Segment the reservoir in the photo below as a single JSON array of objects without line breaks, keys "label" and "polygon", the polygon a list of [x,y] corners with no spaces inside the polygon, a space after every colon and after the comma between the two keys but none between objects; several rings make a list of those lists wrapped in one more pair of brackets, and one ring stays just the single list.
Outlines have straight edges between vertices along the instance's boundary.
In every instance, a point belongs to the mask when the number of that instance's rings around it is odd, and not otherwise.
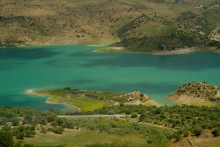
[{"label": "reservoir", "polygon": [[23,92],[28,89],[51,89],[67,87],[68,86],[72,88],[126,93],[138,90],[152,98],[158,102],[169,104],[171,104],[164,99],[164,97],[174,91],[183,84],[194,81],[204,81],[210,84],[220,85],[220,54],[217,54],[209,52],[198,52],[191,54],[163,56],[156,56],[148,54],[130,53],[98,53],[93,51],[101,47],[95,46],[73,45],[59,45],[55,46],[41,46],[13,48],[5,48],[0,49],[0,106],[25,107],[38,108],[42,110],[47,110],[51,108],[58,109],[62,111],[67,111],[70,109],[63,106],[44,103],[47,97],[43,97],[31,95],[27,95]]}]

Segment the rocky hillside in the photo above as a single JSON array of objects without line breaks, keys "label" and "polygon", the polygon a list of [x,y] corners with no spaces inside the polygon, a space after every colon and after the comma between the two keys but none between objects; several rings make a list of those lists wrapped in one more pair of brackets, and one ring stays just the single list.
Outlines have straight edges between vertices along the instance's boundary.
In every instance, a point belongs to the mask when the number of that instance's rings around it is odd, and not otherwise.
[{"label": "rocky hillside", "polygon": [[114,98],[119,99],[123,99],[127,101],[128,102],[123,103],[125,104],[134,105],[144,104],[148,105],[152,105],[161,106],[161,104],[160,104],[147,96],[147,95],[140,92],[141,91],[136,90],[136,91],[129,93],[121,95],[117,97]]},{"label": "rocky hillside", "polygon": [[166,97],[167,100],[173,101],[178,103],[187,104],[197,104],[201,105],[206,104],[215,104],[220,102],[220,86],[216,86],[208,84],[204,82],[191,82],[180,87],[178,90],[171,94]]},{"label": "rocky hillside", "polygon": [[148,52],[179,49],[180,48],[197,46],[198,47],[212,47],[212,49],[220,48],[220,44],[217,40],[220,36],[220,16],[218,15],[220,11],[220,0],[144,0],[71,0],[57,1],[49,0],[45,1],[37,0],[32,1],[22,0],[16,1],[0,0],[0,46],[5,46],[14,44],[88,44],[114,43],[110,46],[123,47],[129,51],[139,51]]}]

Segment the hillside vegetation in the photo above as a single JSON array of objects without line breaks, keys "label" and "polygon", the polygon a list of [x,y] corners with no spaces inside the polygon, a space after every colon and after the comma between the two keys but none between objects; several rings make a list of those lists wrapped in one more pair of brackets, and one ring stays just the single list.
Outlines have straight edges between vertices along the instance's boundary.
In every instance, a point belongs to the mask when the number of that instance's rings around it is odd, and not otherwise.
[{"label": "hillside vegetation", "polygon": [[[178,105],[168,106],[164,105],[159,107],[151,105],[157,102],[147,104],[150,100],[147,95],[141,93],[137,90],[127,94],[73,89],[66,87],[62,89],[33,91],[32,89],[25,92],[29,94],[42,94],[51,96],[53,102],[62,104],[75,105],[81,108],[81,111],[61,112],[57,110],[51,109],[45,112],[28,108],[14,108],[8,107],[0,108],[0,146],[19,147],[67,147],[71,146],[98,147],[110,147],[114,146],[125,147],[147,146],[152,147],[157,146],[161,147],[176,146],[180,144],[183,146],[190,146],[190,144],[199,144],[207,139],[214,139],[208,141],[215,146],[218,142],[220,131],[220,107],[213,104],[218,104],[219,100],[219,87],[208,84],[204,82],[193,82],[184,85],[171,95],[177,96],[182,95],[188,96],[188,104],[196,99],[199,105],[203,105],[209,101],[214,107],[186,105]],[[103,116],[111,113],[107,119]],[[97,116],[88,118],[88,115],[92,115]],[[123,116],[111,114],[124,114]]]},{"label": "hillside vegetation", "polygon": [[125,47],[125,51],[148,52],[178,49],[188,47],[202,47],[206,49],[216,50],[220,45],[218,41],[216,41],[219,36],[220,16],[218,15],[220,10],[220,0],[134,0],[73,0],[55,1],[51,0],[45,1],[38,0],[32,1],[23,0],[17,1],[0,0],[0,46],[14,45],[35,44],[91,44],[112,43],[111,47]]},{"label": "hillside vegetation", "polygon": [[[74,147],[72,146],[81,147],[129,147],[147,147],[145,146],[154,147],[156,146],[161,147],[167,147],[174,143],[174,145],[180,141],[186,139],[194,141],[201,136],[201,138],[209,138],[211,142],[220,135],[220,119],[219,115],[220,109],[219,107],[211,107],[189,106],[185,105],[181,106],[176,105],[174,106],[164,106],[160,107],[141,105],[122,105],[118,106],[105,107],[89,112],[80,112],[83,114],[107,114],[109,110],[119,113],[133,114],[126,117],[101,118],[103,117],[95,118],[63,118],[56,115],[60,115],[65,114],[50,108],[50,110],[45,112],[28,108],[9,108],[11,107],[0,108],[0,146],[17,147]],[[190,146],[189,142],[184,145],[186,146]],[[66,114],[72,114],[70,112],[66,112]]]},{"label": "hillside vegetation", "polygon": [[218,86],[208,84],[204,82],[190,82],[192,83],[185,84],[178,89],[178,90],[171,94],[166,97],[167,100],[173,101],[177,103],[186,104],[191,105],[189,104],[202,105],[214,105],[219,104],[220,100],[220,87]]},{"label": "hillside vegetation", "polygon": [[142,147],[150,146],[149,147],[157,146],[162,147],[169,146],[169,143],[173,136],[173,131],[167,129],[154,127],[152,126],[141,124],[134,124],[126,120],[126,118],[111,118],[107,119],[103,118],[99,118],[89,119],[85,118],[73,119],[61,118],[57,116],[61,112],[51,109],[45,113],[41,111],[27,108],[0,108],[0,146],[3,147],[81,147],[92,146],[96,144],[105,144],[111,147],[110,143],[114,145],[112,146],[133,147],[139,146]]}]

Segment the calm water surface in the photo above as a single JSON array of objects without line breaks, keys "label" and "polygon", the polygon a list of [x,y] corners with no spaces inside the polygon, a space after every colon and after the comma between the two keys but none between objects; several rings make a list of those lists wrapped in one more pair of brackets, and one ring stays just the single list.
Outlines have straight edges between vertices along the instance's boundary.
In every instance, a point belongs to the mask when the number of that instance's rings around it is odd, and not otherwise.
[{"label": "calm water surface", "polygon": [[44,104],[46,97],[42,97],[29,95],[25,95],[24,91],[28,89],[47,89],[62,88],[68,86],[79,89],[85,89],[118,92],[130,92],[135,90],[139,90],[143,93],[147,94],[152,98],[159,102],[163,102],[169,104],[163,97],[174,91],[183,84],[194,81],[205,81],[211,84],[220,85],[220,54],[201,52],[184,55],[160,56],[155,56],[147,54],[112,53],[94,53],[93,51],[100,47],[88,46],[67,45],[63,46],[46,46],[0,49],[0,106],[27,107],[38,108],[44,110],[48,110],[50,107],[64,111],[70,110],[64,106]]}]

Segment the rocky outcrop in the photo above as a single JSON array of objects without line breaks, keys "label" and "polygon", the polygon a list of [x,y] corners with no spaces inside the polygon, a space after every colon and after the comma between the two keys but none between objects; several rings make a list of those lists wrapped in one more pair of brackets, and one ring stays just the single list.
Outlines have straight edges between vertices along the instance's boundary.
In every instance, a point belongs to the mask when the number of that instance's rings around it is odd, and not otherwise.
[{"label": "rocky outcrop", "polygon": [[220,86],[211,85],[206,83],[207,82],[190,82],[192,83],[185,84],[178,89],[178,90],[171,94],[166,97],[166,99],[175,102],[185,104],[191,104],[195,103],[200,104],[205,104],[212,103],[214,104],[219,102],[220,100]]}]

